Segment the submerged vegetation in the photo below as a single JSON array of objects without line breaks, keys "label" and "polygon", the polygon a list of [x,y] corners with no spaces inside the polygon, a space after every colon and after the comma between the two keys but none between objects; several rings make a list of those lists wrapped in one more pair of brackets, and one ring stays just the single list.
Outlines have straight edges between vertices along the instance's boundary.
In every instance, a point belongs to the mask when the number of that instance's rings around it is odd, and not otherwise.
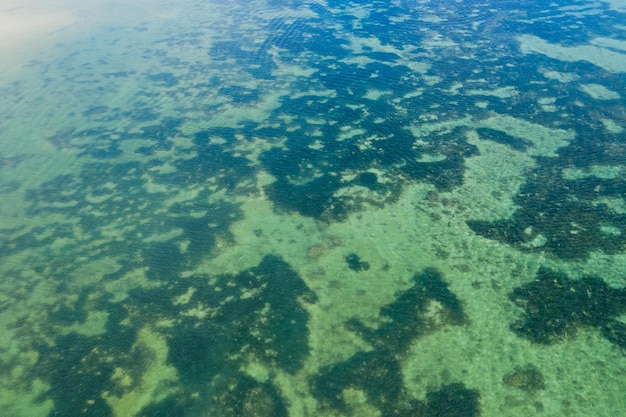
[{"label": "submerged vegetation", "polygon": [[446,417],[615,414],[622,413],[626,340],[626,154],[624,13],[605,1],[587,5],[449,2],[368,2],[276,0],[251,4],[186,3],[177,6],[148,5],[127,21],[111,15],[88,31],[45,50],[9,82],[0,81],[4,100],[0,105],[0,330],[0,408],[13,417],[75,416],[198,417],[273,416]]},{"label": "submerged vegetation", "polygon": [[[147,367],[153,362],[151,347],[138,342],[137,335],[146,326],[153,327],[168,343],[167,363],[175,368],[180,382],[168,388],[171,394],[158,403],[147,406],[139,415],[151,416],[166,415],[195,416],[208,408],[223,416],[276,416],[287,415],[285,406],[276,388],[269,382],[255,381],[240,370],[250,361],[291,373],[298,372],[308,354],[308,315],[301,302],[315,302],[315,296],[290,266],[278,257],[266,256],[259,265],[236,275],[199,276],[164,282],[152,289],[134,289],[122,303],[112,303],[106,295],[92,307],[108,315],[104,333],[92,337],[73,333],[57,337],[52,343],[40,342],[37,348],[39,355],[38,368],[51,386],[47,394],[54,402],[54,412],[63,415],[113,415],[110,407],[103,399],[108,395],[122,396],[139,388]],[[86,306],[79,302],[74,307],[78,316]]]},{"label": "submerged vegetation", "polygon": [[546,344],[555,342],[574,335],[577,327],[582,326],[599,328],[606,339],[626,349],[625,324],[615,319],[626,312],[626,289],[616,289],[609,286],[599,277],[588,276],[578,280],[570,278],[565,274],[543,268],[538,271],[536,280],[515,289],[510,295],[511,300],[524,308],[525,313],[521,319],[512,325],[512,330],[534,342]]},{"label": "submerged vegetation", "polygon": [[381,308],[378,327],[372,329],[358,320],[351,320],[347,325],[371,346],[371,350],[357,353],[347,360],[322,369],[313,379],[313,394],[329,407],[353,415],[359,415],[358,411],[350,411],[355,406],[347,403],[345,397],[348,390],[364,391],[368,402],[384,415],[393,416],[427,416],[431,415],[454,416],[479,416],[479,393],[475,390],[468,389],[461,383],[455,383],[441,387],[429,393],[424,402],[411,397],[403,382],[401,362],[411,345],[420,337],[450,325],[462,325],[468,322],[459,300],[449,289],[438,271],[429,269],[415,275],[410,288],[398,294],[393,302]]}]

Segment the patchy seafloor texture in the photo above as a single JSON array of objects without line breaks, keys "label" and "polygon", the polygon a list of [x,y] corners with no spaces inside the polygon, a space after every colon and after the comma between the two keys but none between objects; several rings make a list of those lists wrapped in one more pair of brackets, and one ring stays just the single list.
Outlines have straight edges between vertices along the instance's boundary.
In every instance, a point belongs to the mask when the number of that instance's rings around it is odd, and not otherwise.
[{"label": "patchy seafloor texture", "polygon": [[[626,405],[626,4],[611,2],[387,2],[304,1],[212,2],[146,0],[128,4],[119,0],[97,10],[63,1],[37,10],[36,22],[65,22],[28,37],[13,24],[11,43],[0,54],[0,237],[0,415],[8,417],[84,416],[151,417],[396,417],[619,416]],[[28,21],[28,9],[3,6],[0,21]]]}]

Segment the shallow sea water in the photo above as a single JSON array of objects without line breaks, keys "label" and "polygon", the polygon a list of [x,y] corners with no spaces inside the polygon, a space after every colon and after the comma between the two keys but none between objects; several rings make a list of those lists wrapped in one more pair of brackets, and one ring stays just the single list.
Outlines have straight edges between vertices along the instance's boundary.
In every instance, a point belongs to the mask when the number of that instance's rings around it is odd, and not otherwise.
[{"label": "shallow sea water", "polygon": [[0,325],[0,415],[14,417],[65,416],[273,416],[619,416],[626,408],[626,5],[625,1],[597,2],[344,1],[146,2],[7,4],[0,11],[6,37],[0,52]]}]

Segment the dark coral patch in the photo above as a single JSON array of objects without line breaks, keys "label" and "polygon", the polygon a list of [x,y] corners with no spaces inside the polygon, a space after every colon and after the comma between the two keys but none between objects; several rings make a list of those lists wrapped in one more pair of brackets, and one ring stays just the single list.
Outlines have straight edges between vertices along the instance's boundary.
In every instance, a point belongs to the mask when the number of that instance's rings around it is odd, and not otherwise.
[{"label": "dark coral patch", "polygon": [[[336,140],[342,133],[337,127],[337,123],[329,123],[318,128],[324,132],[323,147],[319,149],[315,146],[319,138],[305,131],[292,134],[285,143],[286,149],[273,149],[262,153],[260,159],[263,164],[278,180],[266,187],[266,192],[276,207],[326,221],[344,221],[350,212],[360,209],[359,197],[353,197],[341,190],[357,185],[368,188],[375,196],[371,202],[378,206],[396,200],[400,193],[402,184],[407,180],[430,182],[440,190],[448,190],[462,184],[466,158],[477,154],[477,147],[468,143],[463,129],[440,132],[419,146],[415,145],[417,138],[401,125],[409,122],[402,119],[393,120],[393,111],[387,103],[377,103],[368,106],[371,114],[366,118],[357,112],[351,116],[360,119],[358,124],[365,131],[347,139]],[[344,109],[340,102],[333,106],[307,101],[299,105],[286,100],[276,112],[291,115],[296,106],[300,119],[309,114],[309,118],[335,118],[340,123],[352,109]],[[384,184],[380,182],[377,175],[369,170],[374,168],[392,173]],[[372,136],[380,138],[364,149],[358,144]],[[353,180],[347,181],[341,179],[355,171],[360,172]],[[374,118],[378,112],[384,115],[384,122]],[[307,120],[298,120],[304,125]]]},{"label": "dark coral patch", "polygon": [[[193,277],[193,288],[187,279],[170,287],[148,291],[161,294],[157,299],[151,294],[133,294],[134,303],[141,299],[143,313],[178,317],[177,325],[168,331],[168,361],[175,367],[189,395],[200,390],[205,398],[212,398],[211,404],[189,405],[190,408],[207,406],[225,416],[250,415],[286,415],[285,407],[278,393],[270,383],[259,384],[240,374],[241,366],[251,360],[292,373],[300,369],[308,353],[308,314],[300,302],[315,302],[315,297],[296,273],[280,258],[268,255],[258,266],[234,275],[223,275],[216,277]],[[178,305],[174,300],[193,291],[185,305]],[[176,407],[168,401],[163,407]],[[190,396],[185,400],[194,403]]]},{"label": "dark coral patch", "polygon": [[478,148],[467,141],[466,130],[462,128],[456,128],[449,131],[444,131],[434,135],[425,143],[418,146],[411,143],[411,152],[404,155],[404,164],[399,171],[415,180],[421,180],[431,183],[440,190],[445,191],[450,190],[463,184],[463,177],[465,170],[465,159],[478,154]]},{"label": "dark coral patch", "polygon": [[[235,130],[226,128],[222,129],[217,128],[198,132],[193,137],[195,156],[177,159],[174,163],[176,171],[158,175],[158,181],[167,184],[176,184],[180,186],[191,186],[195,184],[204,184],[232,191],[245,184],[250,185],[254,172],[248,160],[241,156],[235,156],[228,146],[234,142]],[[229,145],[217,145],[210,142],[215,139],[226,140]]]},{"label": "dark coral patch", "polygon": [[102,337],[91,338],[73,333],[57,338],[53,347],[43,346],[37,347],[40,353],[39,370],[51,386],[48,394],[54,402],[53,410],[50,415],[100,416],[104,417],[113,416],[112,410],[102,397],[102,393],[112,387],[110,381],[115,364],[107,361],[106,355],[112,353],[111,348],[106,346]]},{"label": "dark coral patch", "polygon": [[510,299],[524,308],[525,312],[522,318],[510,326],[517,334],[537,343],[553,343],[575,334],[578,326],[588,326],[600,328],[607,339],[621,346],[626,346],[623,332],[618,331],[621,323],[614,319],[626,311],[626,290],[609,287],[603,280],[597,277],[587,276],[579,280],[575,280],[562,273],[542,268],[538,272],[535,280],[516,289],[509,295]]},{"label": "dark coral patch", "polygon": [[76,323],[83,323],[87,317],[87,311],[85,307],[91,288],[85,288],[78,293],[78,297],[75,301],[62,304],[60,303],[52,307],[48,315],[48,319],[56,324],[64,326],[69,326]]},{"label": "dark coral patch", "polygon": [[[240,361],[253,357],[258,361],[292,373],[299,370],[308,353],[308,314],[300,302],[315,302],[316,298],[299,276],[287,263],[275,256],[266,256],[258,266],[244,271],[236,275],[224,275],[213,277],[193,276],[193,285],[187,280],[176,280],[164,287],[148,290],[132,291],[129,298],[129,307],[141,315],[164,318],[177,317],[177,326],[168,332],[169,350],[168,359],[177,369],[182,380],[189,384],[204,384],[220,373],[228,373],[237,368]],[[173,301],[190,291],[194,292],[185,305],[178,305]]]},{"label": "dark coral patch", "polygon": [[[80,294],[77,301],[51,310],[50,317],[57,324],[65,326],[84,321],[87,311],[104,311],[108,317],[103,335],[89,336],[72,333],[57,337],[53,343],[39,343],[36,347],[39,354],[36,377],[43,378],[51,387],[42,401],[49,398],[55,403],[51,415],[68,415],[111,416],[112,411],[104,399],[106,395],[122,396],[137,386],[120,385],[113,373],[121,371],[135,382],[139,382],[152,359],[150,349],[137,341],[137,333],[146,326],[165,321],[175,323],[170,327],[158,328],[168,343],[168,362],[176,368],[179,379],[178,394],[146,407],[140,413],[146,417],[162,415],[201,416],[209,409],[221,416],[287,416],[286,406],[272,381],[258,382],[241,372],[250,361],[291,373],[299,371],[308,353],[308,313],[302,304],[315,302],[316,297],[292,268],[280,258],[272,255],[265,257],[259,265],[235,275],[195,276],[181,279],[176,266],[169,277],[159,276],[160,283],[149,289],[133,289],[123,302],[113,303],[108,295],[96,298],[85,292]],[[166,251],[174,250],[167,242],[159,247]],[[160,253],[156,250],[151,265],[156,263]],[[158,266],[159,272],[168,269]]]},{"label": "dark coral patch", "polygon": [[295,185],[286,180],[281,179],[267,186],[265,190],[268,195],[272,200],[276,207],[285,209],[289,211],[296,211],[305,216],[328,220],[345,220],[347,217],[347,209],[345,205],[345,198],[335,196],[335,192],[341,188],[339,179],[331,175],[325,174],[317,178],[302,185]]},{"label": "dark coral patch", "polygon": [[369,400],[377,407],[383,409],[391,409],[404,390],[400,365],[391,352],[374,351],[370,352],[359,352],[346,361],[324,369],[314,380],[312,393],[326,405],[335,409],[346,409],[346,404],[343,398],[343,391],[350,388],[364,391],[367,395]]},{"label": "dark coral patch", "polygon": [[[238,205],[219,199],[211,199],[216,188],[245,192],[242,187],[238,187],[242,182],[250,186],[254,183],[241,179],[251,177],[245,158],[232,157],[221,147],[212,147],[203,142],[198,148],[198,156],[172,162],[178,170],[167,173],[159,173],[160,162],[152,159],[144,162],[130,161],[115,163],[102,161],[85,163],[79,175],[61,175],[44,182],[39,188],[27,190],[28,211],[32,216],[52,212],[68,218],[68,223],[54,223],[41,230],[33,229],[4,244],[7,251],[15,251],[25,247],[47,247],[52,240],[67,237],[63,253],[71,253],[75,257],[84,257],[94,260],[100,257],[116,256],[126,270],[137,266],[138,260],[144,260],[149,278],[157,280],[170,279],[186,268],[191,267],[212,251],[218,238],[229,241],[229,226],[241,216]],[[176,134],[182,121],[174,118],[163,118],[162,124],[144,127],[146,139],[154,143],[152,150],[167,149],[170,143],[168,138]],[[194,198],[166,205],[164,201],[175,194],[181,186],[195,187],[197,184],[203,187]],[[59,254],[48,261],[46,267],[55,266],[54,275],[65,276],[77,265]],[[60,134],[57,140],[58,146],[82,149],[83,143],[74,140],[82,135],[68,132],[69,139]],[[159,237],[148,244],[143,240],[168,234],[176,236],[165,242]],[[114,236],[102,232],[113,225],[119,232]],[[148,191],[150,184],[158,184],[162,188],[158,191]],[[106,278],[120,277],[124,274],[111,272]]]},{"label": "dark coral patch", "polygon": [[[36,373],[30,376],[43,378],[51,387],[47,392],[47,397],[53,400],[54,405],[50,415],[77,416],[112,416],[112,410],[102,396],[104,392],[119,393],[119,387],[111,380],[116,367],[132,369],[140,373],[146,356],[133,347],[136,337],[136,330],[120,323],[126,316],[125,311],[119,311],[119,306],[108,301],[107,297],[103,297],[95,307],[110,314],[104,335],[86,336],[73,332],[56,338],[53,344],[41,342],[34,346],[39,354]],[[78,301],[70,322],[60,324],[70,324],[75,318],[85,316],[84,301]]]},{"label": "dark coral patch", "polygon": [[272,384],[259,382],[243,374],[235,373],[233,375],[217,378],[207,385],[201,396],[191,394],[185,395],[171,396],[143,408],[137,417],[198,417],[207,415],[205,410],[211,410],[213,414],[225,417],[288,417],[288,412],[286,406],[280,394]]},{"label": "dark coral patch", "polygon": [[371,190],[376,190],[382,185],[378,183],[378,177],[375,173],[371,172],[363,172],[358,175],[353,181],[354,184],[362,186],[367,188]]},{"label": "dark coral patch", "polygon": [[611,342],[625,349],[626,349],[626,324],[620,321],[614,320],[606,324],[602,329],[602,333],[605,338]]},{"label": "dark coral patch", "polygon": [[453,383],[442,387],[436,391],[428,393],[426,399],[423,416],[452,417],[477,417],[480,413],[479,400],[481,395],[475,390],[467,389],[463,383]]},{"label": "dark coral patch", "polygon": [[510,147],[520,152],[524,152],[530,147],[533,143],[525,139],[510,135],[500,130],[493,129],[489,128],[478,128],[477,131],[481,139],[493,141]]},{"label": "dark coral patch", "polygon": [[176,277],[183,270],[184,266],[183,257],[178,246],[174,242],[167,241],[165,242],[156,242],[149,245],[142,251],[143,257],[143,264],[148,268],[146,274],[149,279],[156,280],[168,280]]},{"label": "dark coral patch", "polygon": [[428,393],[425,400],[418,400],[410,397],[403,384],[400,365],[390,352],[385,355],[380,352],[362,352],[356,354],[349,360],[322,370],[322,375],[315,379],[313,393],[327,407],[339,410],[352,416],[350,408],[344,399],[344,390],[349,389],[361,390],[366,394],[369,402],[381,411],[382,415],[402,417],[406,416],[423,417],[441,416],[446,417],[475,417],[480,415],[480,395],[477,390],[467,389],[463,383],[454,383],[442,386],[437,390]]},{"label": "dark coral patch", "polygon": [[145,76],[148,80],[152,82],[159,87],[175,87],[179,82],[178,78],[173,73],[169,72],[163,72],[156,74],[149,74]]},{"label": "dark coral patch", "polygon": [[[477,148],[468,142],[463,128],[446,129],[418,138],[409,129],[416,121],[411,115],[423,113],[426,100],[402,99],[396,105],[390,98],[402,97],[414,91],[421,81],[411,69],[402,65],[391,65],[385,62],[397,58],[391,54],[381,54],[383,60],[360,65],[322,58],[312,64],[319,71],[305,80],[296,82],[295,88],[307,91],[315,88],[335,91],[333,96],[305,95],[282,98],[281,106],[274,110],[272,119],[281,124],[279,136],[285,138],[280,147],[262,152],[259,158],[262,166],[276,178],[276,182],[266,187],[266,192],[277,208],[296,212],[325,221],[343,221],[350,213],[362,209],[362,196],[347,189],[356,186],[367,187],[371,192],[367,202],[379,206],[397,200],[405,181],[425,181],[442,190],[449,190],[463,183],[466,158],[477,154]],[[276,134],[265,135],[265,131],[251,129],[247,131],[239,129],[243,137],[260,136],[271,143],[276,142]],[[369,94],[372,90],[384,91],[383,97],[372,98]],[[380,181],[374,170],[385,172],[385,181]],[[323,29],[324,36],[334,36],[330,31]],[[432,97],[433,102],[441,101],[439,97]],[[325,49],[322,56],[328,56],[329,51]],[[351,25],[353,21],[347,20],[345,24]],[[296,48],[292,53],[302,52]],[[407,109],[399,112],[398,107]],[[451,112],[455,106],[448,106]],[[335,38],[333,45],[339,44]]]},{"label": "dark coral patch", "polygon": [[219,410],[219,415],[225,417],[288,417],[287,409],[279,393],[273,385],[269,383],[261,383],[243,375],[235,375],[232,377],[222,379],[213,383],[209,393],[213,400],[209,404],[209,409],[215,409]]},{"label": "dark coral patch", "polygon": [[545,389],[545,380],[542,373],[532,364],[529,364],[523,367],[517,367],[510,373],[506,374],[503,378],[503,382],[507,385],[521,390],[531,394],[541,390]]},{"label": "dark coral patch", "polygon": [[170,337],[168,343],[168,362],[175,366],[182,382],[187,385],[191,384],[198,385],[209,382],[219,373],[224,371],[224,362],[232,347],[227,340],[219,340],[224,336],[235,336],[227,334],[221,329],[216,329],[212,326],[200,326],[194,327],[190,320],[186,320],[182,327]]},{"label": "dark coral patch", "polygon": [[344,258],[350,269],[356,272],[365,271],[370,269],[370,264],[365,261],[361,261],[360,257],[357,254],[351,253]]}]

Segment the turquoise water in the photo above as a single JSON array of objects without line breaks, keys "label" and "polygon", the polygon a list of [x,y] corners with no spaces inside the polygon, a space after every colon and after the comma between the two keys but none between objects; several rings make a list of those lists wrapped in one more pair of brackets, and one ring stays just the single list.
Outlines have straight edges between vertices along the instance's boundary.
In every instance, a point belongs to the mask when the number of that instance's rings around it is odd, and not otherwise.
[{"label": "turquoise water", "polygon": [[28,6],[0,8],[6,39],[0,51],[0,321],[0,416],[303,416],[619,416],[626,410],[626,26],[626,5],[621,2],[526,4],[515,2],[197,2],[184,0],[173,5],[152,0],[133,4]]}]

